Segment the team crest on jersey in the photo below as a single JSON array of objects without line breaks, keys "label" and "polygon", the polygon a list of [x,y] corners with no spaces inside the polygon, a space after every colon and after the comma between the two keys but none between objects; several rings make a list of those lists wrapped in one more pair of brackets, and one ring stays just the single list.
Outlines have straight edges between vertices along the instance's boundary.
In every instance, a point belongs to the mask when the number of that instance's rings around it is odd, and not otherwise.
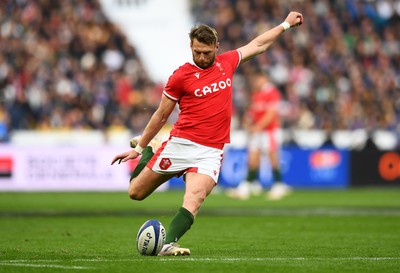
[{"label": "team crest on jersey", "polygon": [[168,158],[162,158],[159,164],[159,167],[163,170],[167,170],[172,164],[171,160]]},{"label": "team crest on jersey", "polygon": [[222,74],[225,75],[225,72],[224,72],[220,62],[217,62],[216,65],[219,69]]},{"label": "team crest on jersey", "polygon": [[200,75],[200,74],[201,73],[197,72],[194,74],[197,79],[199,79]]}]

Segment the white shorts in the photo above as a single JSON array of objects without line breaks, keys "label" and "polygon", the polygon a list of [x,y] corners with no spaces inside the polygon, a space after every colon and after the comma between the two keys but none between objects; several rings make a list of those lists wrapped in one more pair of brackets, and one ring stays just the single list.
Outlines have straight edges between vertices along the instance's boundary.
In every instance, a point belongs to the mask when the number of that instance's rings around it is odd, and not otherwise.
[{"label": "white shorts", "polygon": [[147,165],[151,169],[155,172],[167,174],[176,174],[179,176],[188,172],[194,172],[209,175],[217,184],[223,157],[223,150],[213,148],[198,144],[189,140],[177,137],[171,137],[168,141],[164,142],[160,148],[151,159]]},{"label": "white shorts", "polygon": [[278,131],[279,130],[275,129],[273,130],[263,131],[258,133],[252,134],[249,135],[249,137],[248,141],[249,145],[248,146],[249,150],[259,150],[265,153],[267,153],[270,151],[277,151],[280,145],[278,138]]}]

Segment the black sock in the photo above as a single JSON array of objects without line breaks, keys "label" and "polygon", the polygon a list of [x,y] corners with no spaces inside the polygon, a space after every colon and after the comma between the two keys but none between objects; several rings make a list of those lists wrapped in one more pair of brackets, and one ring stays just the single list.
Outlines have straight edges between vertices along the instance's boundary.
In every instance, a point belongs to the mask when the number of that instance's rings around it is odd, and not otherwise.
[{"label": "black sock", "polygon": [[281,174],[280,170],[276,168],[277,169],[273,169],[273,175],[274,183],[281,182]]},{"label": "black sock", "polygon": [[257,169],[252,170],[254,169],[249,169],[247,179],[247,181],[251,182],[250,183],[257,179],[257,175],[258,171]]}]

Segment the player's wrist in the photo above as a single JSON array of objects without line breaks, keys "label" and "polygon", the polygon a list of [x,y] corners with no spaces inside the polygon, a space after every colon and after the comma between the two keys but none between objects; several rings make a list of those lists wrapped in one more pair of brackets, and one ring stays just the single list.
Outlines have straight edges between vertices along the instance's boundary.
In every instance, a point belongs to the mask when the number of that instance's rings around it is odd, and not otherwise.
[{"label": "player's wrist", "polygon": [[291,26],[287,21],[285,21],[281,23],[280,26],[282,26],[284,31],[288,30]]},{"label": "player's wrist", "polygon": [[142,153],[144,149],[144,148],[139,145],[138,143],[135,148],[132,149],[138,153],[138,154],[142,154]]}]

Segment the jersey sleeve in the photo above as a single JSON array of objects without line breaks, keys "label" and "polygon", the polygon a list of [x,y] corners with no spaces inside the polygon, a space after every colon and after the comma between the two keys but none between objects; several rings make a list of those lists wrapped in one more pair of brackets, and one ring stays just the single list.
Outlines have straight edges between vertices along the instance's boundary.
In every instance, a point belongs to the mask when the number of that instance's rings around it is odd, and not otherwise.
[{"label": "jersey sleeve", "polygon": [[170,77],[166,85],[165,86],[163,93],[170,99],[175,101],[179,101],[183,93],[182,82],[180,75],[180,70],[178,69],[174,71],[174,72]]},{"label": "jersey sleeve", "polygon": [[231,50],[219,55],[223,58],[229,62],[232,67],[232,71],[234,72],[238,67],[240,63],[241,59],[241,55],[240,51],[236,50]]}]

